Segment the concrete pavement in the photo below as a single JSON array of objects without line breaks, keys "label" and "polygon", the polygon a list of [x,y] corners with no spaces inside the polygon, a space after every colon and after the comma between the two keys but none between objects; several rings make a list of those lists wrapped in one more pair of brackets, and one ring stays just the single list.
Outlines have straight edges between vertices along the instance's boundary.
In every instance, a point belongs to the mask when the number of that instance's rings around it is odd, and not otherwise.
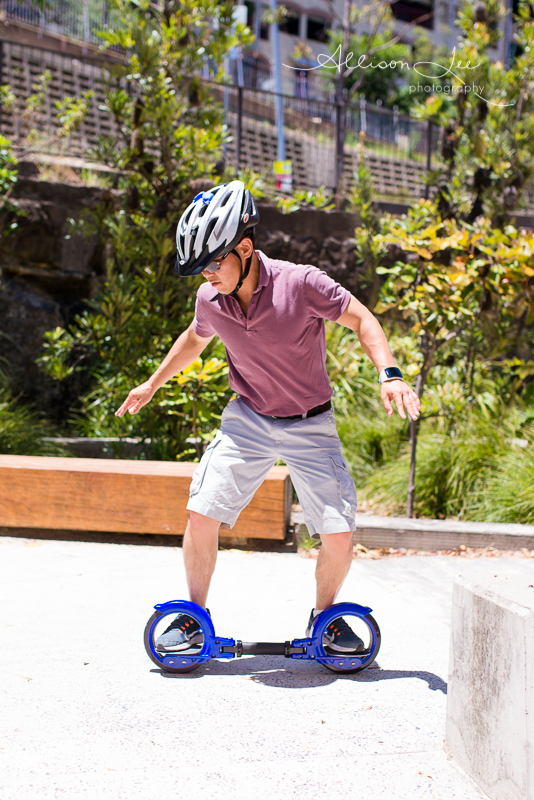
[{"label": "concrete pavement", "polygon": [[[264,656],[210,664],[182,677],[162,674],[145,654],[141,635],[154,603],[186,595],[181,550],[177,548],[6,538],[0,539],[0,607],[2,694],[0,717],[0,800],[94,797],[143,800],[200,794],[206,798],[352,798],[370,794],[389,800],[423,798],[470,800],[486,797],[467,776],[446,759],[443,749],[452,582],[458,573],[474,577],[488,560],[435,556],[356,560],[339,599],[370,605],[382,629],[383,642],[378,669],[343,678],[315,664]],[[209,601],[218,634],[248,640],[281,641],[303,635],[313,598],[315,561],[292,554],[222,551]],[[497,573],[533,575],[534,561],[505,557],[491,559]]]}]

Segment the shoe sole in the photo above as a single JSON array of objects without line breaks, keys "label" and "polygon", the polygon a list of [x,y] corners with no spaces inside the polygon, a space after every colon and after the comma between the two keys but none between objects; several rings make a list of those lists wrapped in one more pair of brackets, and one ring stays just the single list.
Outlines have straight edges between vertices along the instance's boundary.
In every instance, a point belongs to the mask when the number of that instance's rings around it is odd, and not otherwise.
[{"label": "shoe sole", "polygon": [[[323,647],[327,648],[332,651],[344,653],[354,653],[365,652],[365,646],[363,642],[360,642],[357,647],[357,649],[352,648],[344,648],[338,645],[331,644],[327,636],[323,636]],[[312,631],[308,628],[305,635],[307,637],[312,637]]]},{"label": "shoe sole", "polygon": [[365,647],[363,642],[360,642],[355,648],[345,647],[331,643],[327,637],[323,637],[323,647],[327,648],[334,651],[344,653],[356,653],[365,651]]},{"label": "shoe sole", "polygon": [[178,645],[171,646],[157,645],[156,643],[155,647],[156,651],[160,652],[169,653],[180,652],[184,650],[190,649],[195,644],[203,642],[204,637],[203,634],[193,634],[190,639],[185,642]]}]

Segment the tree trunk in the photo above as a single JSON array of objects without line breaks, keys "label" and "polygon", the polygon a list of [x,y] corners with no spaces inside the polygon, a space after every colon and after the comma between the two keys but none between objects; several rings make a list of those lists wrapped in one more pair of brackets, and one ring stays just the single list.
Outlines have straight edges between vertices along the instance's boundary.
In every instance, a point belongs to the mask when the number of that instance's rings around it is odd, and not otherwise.
[{"label": "tree trunk", "polygon": [[[416,455],[417,445],[417,440],[419,428],[419,420],[410,420],[410,468],[408,485],[407,506],[407,518],[413,518],[414,514],[415,486]],[[418,397],[421,398],[424,388],[428,371],[426,370],[420,372],[417,377],[415,391]]]},{"label": "tree trunk", "polygon": [[416,450],[417,446],[417,440],[419,421],[417,420],[410,420],[410,467],[408,487],[407,508],[407,517],[410,518],[414,517],[413,511],[414,507],[415,487]]}]

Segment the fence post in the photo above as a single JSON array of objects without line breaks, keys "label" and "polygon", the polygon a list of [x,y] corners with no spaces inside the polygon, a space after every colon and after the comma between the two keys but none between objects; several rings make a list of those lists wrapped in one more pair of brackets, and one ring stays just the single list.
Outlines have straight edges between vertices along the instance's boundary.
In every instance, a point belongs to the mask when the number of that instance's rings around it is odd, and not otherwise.
[{"label": "fence post", "polygon": [[[223,142],[222,161],[226,167],[227,151],[227,140],[229,128],[229,87],[227,83],[224,85],[223,96],[223,107],[224,117],[225,137]],[[230,74],[230,62],[228,57],[224,59],[224,73],[227,78]]]},{"label": "fence post", "polygon": [[[0,85],[4,84],[3,83],[4,49],[4,41],[0,37]],[[2,130],[3,117],[2,112],[2,107],[0,104],[0,134]]]},{"label": "fence post", "polygon": [[365,98],[362,94],[360,97],[360,129],[364,134],[367,132],[366,107],[366,102]]},{"label": "fence post", "polygon": [[84,43],[82,51],[83,55],[87,55],[87,46],[90,40],[90,24],[89,11],[88,0],[83,0],[83,17],[84,39]]},{"label": "fence post", "polygon": [[[426,162],[427,178],[429,173],[431,169],[432,145],[432,121],[430,118],[427,123],[427,139],[426,158]],[[425,199],[429,199],[430,187],[428,182],[425,187]]]},{"label": "fence post", "polygon": [[239,86],[237,90],[238,94],[237,115],[237,125],[236,148],[236,173],[238,173],[240,168],[242,136],[242,115],[243,93],[243,87]]},{"label": "fence post", "polygon": [[[276,97],[275,102],[277,133],[277,161],[285,161],[286,157],[284,130],[284,112],[282,90],[282,80],[279,41],[279,30],[277,21],[272,21],[270,27],[271,41],[272,41]],[[270,0],[270,8],[275,16],[277,9],[277,0]]]},{"label": "fence post", "polygon": [[343,116],[344,104],[338,102],[336,105],[336,160],[334,180],[334,187],[336,195],[337,195],[341,178],[343,174],[343,149],[345,129]]}]

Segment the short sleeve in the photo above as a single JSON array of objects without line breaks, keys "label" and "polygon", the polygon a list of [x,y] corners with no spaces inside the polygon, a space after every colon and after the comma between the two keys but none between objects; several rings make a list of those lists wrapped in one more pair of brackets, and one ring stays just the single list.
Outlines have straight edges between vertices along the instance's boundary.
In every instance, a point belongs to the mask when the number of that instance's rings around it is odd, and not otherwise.
[{"label": "short sleeve", "polygon": [[194,319],[192,324],[194,333],[203,338],[209,338],[215,335],[216,332],[213,328],[208,319],[209,303],[197,293]]},{"label": "short sleeve", "polygon": [[303,288],[306,305],[312,315],[321,318],[336,321],[346,309],[350,300],[350,292],[344,288],[322,271],[314,267],[310,267],[305,273],[303,279]]}]

